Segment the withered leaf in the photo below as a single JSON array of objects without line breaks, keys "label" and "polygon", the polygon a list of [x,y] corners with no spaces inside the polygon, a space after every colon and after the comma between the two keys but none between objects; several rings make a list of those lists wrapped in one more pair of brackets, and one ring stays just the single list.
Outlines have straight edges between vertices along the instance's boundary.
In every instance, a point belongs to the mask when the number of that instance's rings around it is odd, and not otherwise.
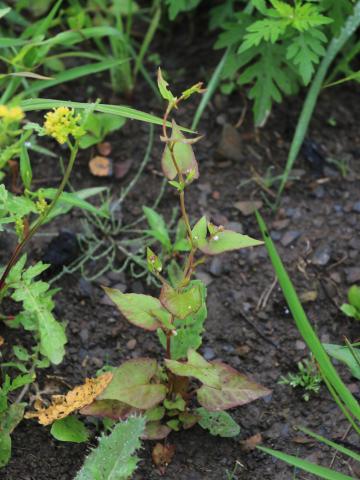
[{"label": "withered leaf", "polygon": [[241,449],[246,452],[248,452],[254,450],[258,444],[259,444],[263,441],[262,437],[260,433],[258,433],[250,437],[245,440],[240,442],[241,445]]},{"label": "withered leaf", "polygon": [[43,425],[48,425],[59,419],[66,417],[73,412],[82,408],[92,403],[95,399],[108,385],[112,379],[113,376],[111,372],[107,372],[96,378],[90,378],[86,379],[84,384],[76,387],[65,395],[58,395],[52,396],[52,404],[47,408],[40,408],[33,412],[28,412],[25,414],[25,418],[38,418],[39,423]]},{"label": "withered leaf", "polygon": [[113,171],[113,167],[112,162],[109,158],[101,156],[95,156],[90,160],[89,165],[90,172],[95,176],[104,177],[108,177],[112,175]]},{"label": "withered leaf", "polygon": [[167,467],[170,464],[175,453],[175,445],[164,445],[158,442],[154,447],[152,453],[152,458],[154,463],[158,469],[161,475],[164,475]]}]

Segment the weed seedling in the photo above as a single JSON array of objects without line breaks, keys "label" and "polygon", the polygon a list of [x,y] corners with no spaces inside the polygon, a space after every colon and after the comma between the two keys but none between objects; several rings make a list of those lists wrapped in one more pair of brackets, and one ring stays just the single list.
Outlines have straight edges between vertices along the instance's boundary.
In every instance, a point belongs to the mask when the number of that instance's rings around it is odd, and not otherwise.
[{"label": "weed seedling", "polygon": [[341,310],[344,314],[357,320],[360,320],[360,287],[355,285],[354,285],[349,289],[348,294],[348,303],[346,303],[341,306]]},{"label": "weed seedling", "polygon": [[[142,439],[162,440],[171,432],[190,428],[196,424],[216,435],[230,437],[238,435],[240,428],[226,410],[248,403],[269,394],[269,390],[251,380],[220,360],[208,362],[198,351],[202,343],[202,335],[207,314],[205,285],[199,280],[193,278],[196,268],[210,257],[230,251],[258,246],[263,242],[210,223],[205,216],[192,225],[186,209],[185,196],[186,189],[199,177],[199,170],[192,146],[202,137],[186,138],[173,118],[171,133],[168,132],[168,120],[171,113],[193,94],[202,92],[201,83],[197,84],[186,90],[178,97],[173,96],[159,69],[158,80],[159,91],[168,104],[163,119],[161,141],[165,144],[162,159],[162,170],[168,182],[178,193],[182,222],[176,249],[168,237],[168,231],[153,211],[144,209],[153,236],[159,240],[166,255],[159,255],[148,247],[147,252],[147,267],[161,285],[159,298],[148,295],[129,293],[125,294],[118,290],[104,287],[105,291],[123,315],[131,324],[156,334],[165,352],[163,360],[142,357],[129,360],[94,379],[87,379],[85,384],[68,393],[61,401],[57,400],[50,407],[27,413],[27,418],[37,417],[42,425],[56,424],[65,417],[77,411],[84,415],[121,420],[135,414],[145,416],[146,424]],[[157,444],[153,453],[153,461],[164,455],[173,456],[173,450],[167,445]],[[163,263],[175,250],[177,256],[170,261],[175,263],[169,279],[165,278],[167,270]]]},{"label": "weed seedling", "polygon": [[281,377],[278,383],[284,385],[289,385],[293,388],[301,387],[304,390],[304,394],[302,396],[305,401],[309,401],[311,394],[316,394],[319,392],[322,381],[321,373],[319,373],[315,363],[314,363],[313,359],[306,359],[297,363],[298,373],[290,373],[286,376]]}]

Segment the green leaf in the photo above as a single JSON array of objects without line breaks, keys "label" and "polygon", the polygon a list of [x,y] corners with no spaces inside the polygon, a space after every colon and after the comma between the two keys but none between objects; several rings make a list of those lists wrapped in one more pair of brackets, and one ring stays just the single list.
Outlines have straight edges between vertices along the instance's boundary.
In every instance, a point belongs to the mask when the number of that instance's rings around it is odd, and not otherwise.
[{"label": "green leaf", "polygon": [[197,7],[201,0],[166,0],[169,10],[169,16],[170,20],[174,20],[179,13],[191,10]]},{"label": "green leaf", "polygon": [[30,356],[30,355],[27,350],[23,347],[19,346],[14,346],[13,349],[13,351],[15,355],[18,359],[22,361],[26,361],[29,360]]},{"label": "green leaf", "polygon": [[287,463],[297,468],[312,474],[316,475],[321,478],[327,480],[353,480],[355,479],[347,475],[342,474],[328,468],[317,465],[305,460],[299,459],[298,457],[290,455],[274,450],[265,447],[259,446],[257,448],[262,451],[271,455],[278,459]]},{"label": "green leaf", "polygon": [[158,366],[156,360],[148,358],[137,358],[124,363],[119,367],[113,370],[113,378],[107,388],[101,394],[97,399],[104,400],[110,399],[120,401],[137,408],[144,410],[150,409],[162,402],[166,395],[166,387],[160,384],[150,383],[153,378],[158,372]]},{"label": "green leaf", "polygon": [[32,170],[30,160],[27,149],[25,145],[25,143],[23,143],[21,147],[20,154],[20,173],[22,181],[26,189],[30,190],[32,181]]},{"label": "green leaf", "polygon": [[264,387],[250,380],[244,375],[240,373],[231,367],[221,362],[210,362],[214,369],[219,380],[220,388],[213,388],[207,385],[203,385],[197,392],[198,403],[208,410],[213,411],[220,411],[246,404],[262,397],[269,395],[271,391]]},{"label": "green leaf", "polygon": [[147,263],[148,269],[151,273],[156,274],[162,271],[162,264],[158,256],[148,247],[147,248]]},{"label": "green leaf", "polygon": [[101,114],[91,113],[87,118],[83,126],[87,133],[81,138],[79,144],[82,149],[88,148],[94,145],[103,141],[106,136],[110,133],[115,131],[121,128],[125,123],[125,119],[122,117],[116,117],[110,114]]},{"label": "green leaf", "polygon": [[315,64],[319,64],[320,58],[326,53],[323,45],[327,40],[326,36],[321,31],[316,29],[313,29],[308,31],[301,33],[291,41],[292,42],[287,49],[286,58],[293,61],[294,65],[297,67],[305,85],[309,84],[315,70]]},{"label": "green leaf", "polygon": [[349,289],[348,294],[348,299],[350,304],[356,308],[360,313],[360,287],[356,285],[354,285]]},{"label": "green leaf", "polygon": [[[73,192],[75,193],[67,192],[62,192],[58,200],[59,203],[63,203],[71,207],[76,207],[90,212],[97,216],[108,218],[110,214],[92,205],[88,202],[83,199],[79,192]],[[54,199],[57,191],[57,189],[53,188],[47,188],[45,189],[41,189],[40,191],[44,198],[50,199]],[[86,188],[83,192],[87,190]]]},{"label": "green leaf", "polygon": [[171,103],[176,99],[170,91],[168,82],[163,78],[162,73],[160,68],[159,66],[158,71],[157,82],[159,91],[162,97],[170,103]]},{"label": "green leaf", "polygon": [[160,309],[164,310],[164,313],[170,322],[170,314],[163,309],[159,300],[148,295],[138,294],[124,294],[118,290],[106,287],[102,287],[110,298],[129,322],[141,328],[148,330],[153,331],[162,326],[158,318],[159,317],[153,313]]},{"label": "green leaf", "polygon": [[[350,370],[352,375],[360,381],[360,367],[354,356],[348,346],[344,346],[331,344],[327,344],[323,343],[323,346],[325,350],[330,356],[343,363],[347,365]],[[353,347],[355,353],[360,359],[360,349]]]},{"label": "green leaf", "polygon": [[4,467],[9,461],[11,457],[11,452],[12,444],[10,435],[12,432],[22,419],[24,414],[24,408],[25,404],[21,403],[13,403],[4,411],[0,415],[0,468]]},{"label": "green leaf", "polygon": [[81,421],[74,416],[69,416],[62,419],[56,421],[52,424],[51,431],[52,436],[57,440],[65,442],[82,443],[87,441],[89,437],[89,432]]},{"label": "green leaf", "polygon": [[166,249],[171,250],[171,243],[167,227],[163,217],[151,208],[144,206],[143,211],[151,230],[148,232],[153,236],[160,241],[160,242]]},{"label": "green leaf", "polygon": [[[175,360],[186,358],[189,348],[196,350],[202,345],[202,334],[204,330],[204,323],[207,317],[206,296],[206,287],[200,280],[195,280],[190,283],[190,285],[198,285],[200,289],[202,300],[201,308],[195,313],[187,316],[185,320],[175,319],[174,324],[173,324],[176,330],[176,335],[172,335],[170,342],[171,354],[171,358]],[[162,330],[158,330],[158,337],[163,347],[166,348],[166,336]]]},{"label": "green leaf", "polygon": [[212,364],[208,362],[199,354],[194,349],[189,349],[188,354],[188,360],[186,363],[169,359],[165,359],[165,365],[170,371],[176,375],[187,377],[193,377],[199,380],[205,385],[209,386],[215,389],[221,388],[221,384],[220,382],[218,368]]},{"label": "green leaf", "polygon": [[166,425],[161,424],[160,421],[149,421],[151,422],[147,422],[146,427],[144,434],[141,438],[148,440],[161,440],[167,437],[171,431],[171,428]]},{"label": "green leaf", "polygon": [[198,247],[202,246],[206,243],[207,229],[207,224],[208,224],[207,220],[205,216],[203,216],[195,225],[192,230],[192,236],[195,243]]},{"label": "green leaf", "polygon": [[211,412],[202,407],[195,409],[196,414],[200,416],[198,422],[201,427],[208,430],[211,435],[225,437],[232,437],[237,436],[240,432],[240,427],[227,412]]},{"label": "green leaf", "polygon": [[199,245],[199,249],[204,253],[208,255],[215,255],[223,253],[229,251],[256,246],[263,244],[263,242],[252,238],[246,235],[241,234],[228,230],[218,230],[212,238],[205,243]]},{"label": "green leaf", "polygon": [[152,422],[161,420],[164,417],[165,413],[165,408],[161,406],[159,406],[149,410],[145,413],[145,417],[147,421],[148,422],[152,421]]},{"label": "green leaf", "polygon": [[168,284],[164,284],[161,291],[160,298],[161,304],[175,317],[183,320],[188,316],[198,311],[202,304],[202,299],[199,285],[193,284],[181,291],[177,291]]},{"label": "green leaf", "polygon": [[83,466],[77,475],[74,480],[128,480],[136,468],[138,458],[133,456],[135,452],[141,447],[140,438],[143,434],[145,429],[145,419],[142,417],[131,417],[125,422],[118,423],[114,428],[109,436],[102,435],[99,440],[99,444],[97,448],[92,451],[85,461]]},{"label": "green leaf", "polygon": [[[198,166],[192,146],[187,140],[174,120],[172,122],[172,133],[170,139],[173,145],[173,154],[179,170],[184,176],[193,171],[193,178],[197,179],[199,176]],[[169,144],[166,143],[162,157],[162,167],[165,177],[170,180],[174,180],[178,173],[171,154]]]},{"label": "green leaf", "polygon": [[177,410],[184,411],[186,406],[186,402],[185,401],[180,394],[177,394],[175,400],[171,400],[165,399],[163,403],[164,407],[168,410]]},{"label": "green leaf", "polygon": [[358,318],[358,312],[356,308],[352,305],[348,304],[343,304],[340,308],[343,313],[347,316],[353,318]]}]

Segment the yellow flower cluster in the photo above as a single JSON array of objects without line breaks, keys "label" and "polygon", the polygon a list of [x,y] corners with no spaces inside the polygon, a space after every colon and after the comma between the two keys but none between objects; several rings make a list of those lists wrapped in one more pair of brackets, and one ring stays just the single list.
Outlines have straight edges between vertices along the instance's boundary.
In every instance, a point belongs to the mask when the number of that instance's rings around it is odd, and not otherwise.
[{"label": "yellow flower cluster", "polygon": [[52,112],[48,112],[45,116],[44,128],[46,133],[56,139],[61,144],[67,143],[69,135],[73,136],[75,139],[79,138],[85,134],[85,130],[79,125],[81,118],[81,114],[75,114],[74,110],[61,106],[63,107],[54,108]]},{"label": "yellow flower cluster", "polygon": [[9,123],[15,122],[19,121],[24,118],[24,113],[20,107],[9,107],[5,105],[0,105],[0,118],[2,118]]}]

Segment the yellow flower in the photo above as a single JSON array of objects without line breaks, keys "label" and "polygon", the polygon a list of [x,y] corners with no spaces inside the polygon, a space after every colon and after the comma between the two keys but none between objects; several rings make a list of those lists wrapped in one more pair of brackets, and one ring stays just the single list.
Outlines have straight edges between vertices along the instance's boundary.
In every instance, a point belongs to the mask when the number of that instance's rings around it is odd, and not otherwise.
[{"label": "yellow flower", "polygon": [[63,106],[62,107],[54,108],[52,112],[48,112],[45,116],[44,128],[46,133],[56,139],[61,144],[67,143],[69,135],[71,135],[77,139],[84,135],[86,131],[78,124],[81,120],[81,114],[75,114],[74,110]]},{"label": "yellow flower", "polygon": [[20,107],[8,107],[5,105],[0,105],[0,118],[2,118],[9,123],[20,121],[24,117],[24,113]]}]

